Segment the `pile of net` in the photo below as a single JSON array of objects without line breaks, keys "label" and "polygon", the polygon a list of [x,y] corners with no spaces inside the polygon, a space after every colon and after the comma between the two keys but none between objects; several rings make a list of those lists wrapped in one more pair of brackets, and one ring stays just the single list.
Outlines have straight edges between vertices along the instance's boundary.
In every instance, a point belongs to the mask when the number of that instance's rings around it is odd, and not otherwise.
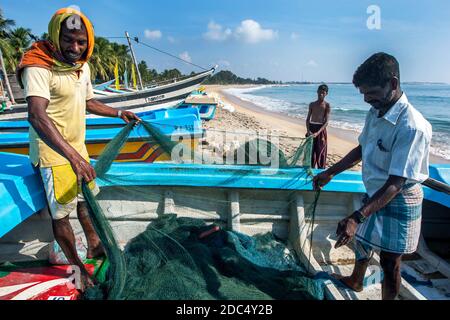
[{"label": "pile of net", "polygon": [[[179,218],[175,215],[166,215],[151,223],[146,231],[130,241],[124,251],[126,267],[126,281],[120,299],[176,300],[219,299],[223,300],[264,299],[323,299],[323,289],[321,283],[306,276],[304,271],[295,262],[295,258],[287,252],[284,244],[278,241],[270,234],[251,237],[239,233],[220,230],[200,238],[201,234],[213,227],[198,219]],[[104,289],[101,285],[86,292],[85,299],[105,299]]]},{"label": "pile of net", "polygon": [[[149,224],[146,230],[130,241],[122,252],[115,238],[114,233],[102,208],[88,187],[83,184],[83,193],[87,202],[94,226],[105,248],[109,266],[107,280],[88,290],[85,295],[86,299],[224,299],[324,299],[323,283],[309,277],[283,243],[270,234],[251,237],[222,229],[207,233],[212,227],[200,219],[182,218],[169,214],[163,215]],[[310,167],[303,164],[309,162],[312,140],[304,139],[292,155],[286,156],[269,141],[256,139],[240,147],[244,152],[246,161],[260,166],[263,153],[265,158],[278,155],[280,167],[295,167],[300,161],[305,176],[311,176]],[[119,153],[133,127],[131,122],[109,143],[96,163],[95,168],[98,180],[108,175],[108,171]],[[169,154],[178,144],[166,137],[148,122],[141,123],[148,132],[150,137],[156,140]],[[264,148],[264,153],[258,152]],[[257,152],[251,152],[256,148]]]}]

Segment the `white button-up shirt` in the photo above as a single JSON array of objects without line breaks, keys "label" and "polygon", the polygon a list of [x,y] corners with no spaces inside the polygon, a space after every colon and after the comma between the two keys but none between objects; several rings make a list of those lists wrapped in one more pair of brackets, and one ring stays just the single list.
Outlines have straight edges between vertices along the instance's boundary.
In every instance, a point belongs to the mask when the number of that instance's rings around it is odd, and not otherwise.
[{"label": "white button-up shirt", "polygon": [[362,176],[368,195],[371,196],[384,185],[390,174],[407,178],[406,183],[417,182],[421,183],[428,178],[429,150],[432,133],[432,128],[430,124],[409,102],[404,92],[401,97],[395,105],[391,107],[383,117],[378,117],[378,110],[371,108],[366,117],[365,125],[358,141],[362,148]]}]

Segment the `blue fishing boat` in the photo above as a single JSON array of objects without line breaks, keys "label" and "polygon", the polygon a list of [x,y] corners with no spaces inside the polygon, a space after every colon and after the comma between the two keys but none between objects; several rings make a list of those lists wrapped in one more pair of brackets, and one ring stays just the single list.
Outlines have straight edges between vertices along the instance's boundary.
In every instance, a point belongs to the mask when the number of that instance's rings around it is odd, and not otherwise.
[{"label": "blue fishing boat", "polygon": [[107,81],[103,83],[95,85],[93,87],[94,90],[104,91],[104,90],[115,82],[115,79],[114,79]]},{"label": "blue fishing boat", "polygon": [[[203,135],[203,131],[201,121],[199,117],[198,110],[194,109],[188,110],[163,110],[147,114],[144,119],[159,130],[164,135],[173,139],[177,139],[183,136],[183,143],[190,144],[194,149],[197,145],[199,140]],[[170,157],[142,126],[137,126],[131,133],[130,138],[121,150],[117,161],[141,161],[145,162],[166,161],[170,159]],[[88,128],[86,132],[86,144],[88,152],[91,158],[95,159],[101,154],[108,142],[112,140],[118,133],[125,124],[122,119],[112,118],[97,118],[95,119],[88,119]],[[29,136],[28,131],[29,125],[28,121],[0,122],[0,133],[4,130],[8,132],[0,134],[0,151],[27,155],[29,152]]]},{"label": "blue fishing boat", "polygon": [[[165,119],[165,121],[169,121],[172,119],[184,116],[193,116],[200,120],[199,112],[195,109],[161,109],[156,111],[151,111],[138,114],[141,119],[145,121],[152,121]],[[117,118],[100,117],[98,118],[90,118],[86,119],[86,128],[89,129],[112,128],[118,128],[124,126],[124,120]],[[8,133],[27,132],[29,129],[29,122],[26,120],[22,120],[18,121],[0,121],[0,134]]]},{"label": "blue fishing boat", "polygon": [[214,118],[216,111],[218,103],[216,98],[208,96],[205,94],[198,94],[196,95],[192,95],[187,98],[184,102],[177,107],[177,109],[196,108],[199,110],[200,115],[201,119],[208,121]]},{"label": "blue fishing boat", "polygon": [[[97,179],[102,191],[97,199],[114,231],[119,244],[122,248],[132,239],[144,231],[150,223],[162,215],[169,214],[200,219],[227,229],[250,235],[272,232],[276,237],[287,242],[301,263],[312,276],[324,282],[326,298],[331,299],[379,299],[381,295],[379,257],[375,255],[373,264],[368,271],[363,292],[357,293],[344,288],[326,276],[327,272],[348,274],[354,263],[354,252],[348,247],[334,249],[335,240],[333,236],[338,222],[361,204],[361,199],[365,191],[360,172],[347,171],[337,176],[323,189],[314,216],[309,215],[316,195],[311,189],[310,179],[302,168],[277,169],[258,166],[216,165],[157,163],[150,166],[142,163],[114,163],[108,172],[106,180]],[[21,214],[43,208],[43,193],[29,191],[40,188],[38,176],[31,174],[26,183],[17,186],[17,194],[25,189],[34,196],[20,202],[14,202],[17,208],[9,211],[14,217],[8,225],[1,224],[0,261],[48,259],[47,249],[52,240],[49,216]],[[433,253],[426,247],[425,240],[421,239],[418,251],[404,262],[400,299],[448,299],[448,263]],[[31,166],[26,169],[25,157],[19,155],[1,154],[0,161],[11,166],[25,166],[16,170],[2,184],[21,181],[25,172],[32,173]],[[74,215],[71,219],[76,236],[81,235],[82,231]],[[13,189],[5,187],[6,193],[1,197],[12,197]],[[432,277],[426,278],[431,267],[436,269]],[[447,210],[450,204],[447,198],[442,198],[444,204]],[[426,197],[433,197],[424,186]],[[29,293],[20,297],[33,298]],[[0,300],[2,290],[0,277]],[[433,166],[440,172],[440,166]]]}]

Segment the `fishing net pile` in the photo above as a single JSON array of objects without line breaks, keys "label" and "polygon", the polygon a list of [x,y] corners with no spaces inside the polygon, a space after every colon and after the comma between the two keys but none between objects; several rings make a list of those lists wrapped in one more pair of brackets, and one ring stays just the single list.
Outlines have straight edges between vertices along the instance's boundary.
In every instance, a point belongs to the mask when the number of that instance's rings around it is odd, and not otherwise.
[{"label": "fishing net pile", "polygon": [[[227,231],[226,224],[220,221],[212,223],[210,217],[180,217],[175,214],[165,214],[158,208],[153,208],[156,215],[137,235],[127,242],[123,249],[119,246],[115,232],[108,220],[116,220],[120,227],[127,228],[126,216],[132,216],[140,222],[139,214],[145,215],[149,208],[123,204],[119,209],[99,200],[106,189],[113,200],[131,198],[135,199],[158,198],[160,194],[140,185],[133,186],[134,176],[117,176],[117,171],[111,172],[111,166],[128,138],[134,124],[130,123],[109,143],[95,165],[98,180],[107,181],[96,198],[84,184],[83,192],[88,204],[93,223],[106,251],[108,267],[106,280],[87,291],[85,295],[85,299],[138,299],[167,300],[204,299],[324,299],[323,283],[311,278],[303,267],[297,264],[295,253],[287,248],[286,244],[272,233],[260,234],[251,237],[235,231]],[[304,169],[301,175],[305,178],[305,183],[309,183],[311,174],[309,165],[312,139],[304,139],[292,154],[286,155],[270,141],[264,139],[256,138],[240,146],[246,165],[261,165],[267,159],[276,155],[281,168],[295,167]],[[147,131],[149,139],[155,140],[169,155],[179,146],[179,142],[170,137],[164,136],[156,126],[145,122],[138,124]],[[181,156],[184,162],[189,157],[193,163],[211,163],[211,159],[199,158],[197,154],[188,148],[182,148]],[[313,219],[318,196],[306,214]],[[232,161],[238,161],[237,151]],[[126,186],[121,186],[121,182],[127,180]],[[207,199],[207,195],[199,195],[200,198]],[[222,204],[230,204],[225,199]]]}]

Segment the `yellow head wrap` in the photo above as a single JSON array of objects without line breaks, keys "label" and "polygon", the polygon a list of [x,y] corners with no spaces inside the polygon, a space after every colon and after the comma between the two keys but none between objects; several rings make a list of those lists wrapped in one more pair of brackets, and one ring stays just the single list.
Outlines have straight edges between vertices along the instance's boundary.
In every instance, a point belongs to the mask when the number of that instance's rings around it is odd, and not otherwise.
[{"label": "yellow head wrap", "polygon": [[94,43],[95,43],[93,26],[87,17],[83,15],[80,11],[72,8],[64,8],[58,10],[53,16],[48,26],[48,32],[50,40],[54,46],[57,51],[60,52],[60,46],[59,42],[61,27],[62,23],[68,18],[75,15],[80,17],[87,30],[88,46],[86,51],[81,60],[77,62],[82,64],[88,61],[92,54],[94,49]]}]

